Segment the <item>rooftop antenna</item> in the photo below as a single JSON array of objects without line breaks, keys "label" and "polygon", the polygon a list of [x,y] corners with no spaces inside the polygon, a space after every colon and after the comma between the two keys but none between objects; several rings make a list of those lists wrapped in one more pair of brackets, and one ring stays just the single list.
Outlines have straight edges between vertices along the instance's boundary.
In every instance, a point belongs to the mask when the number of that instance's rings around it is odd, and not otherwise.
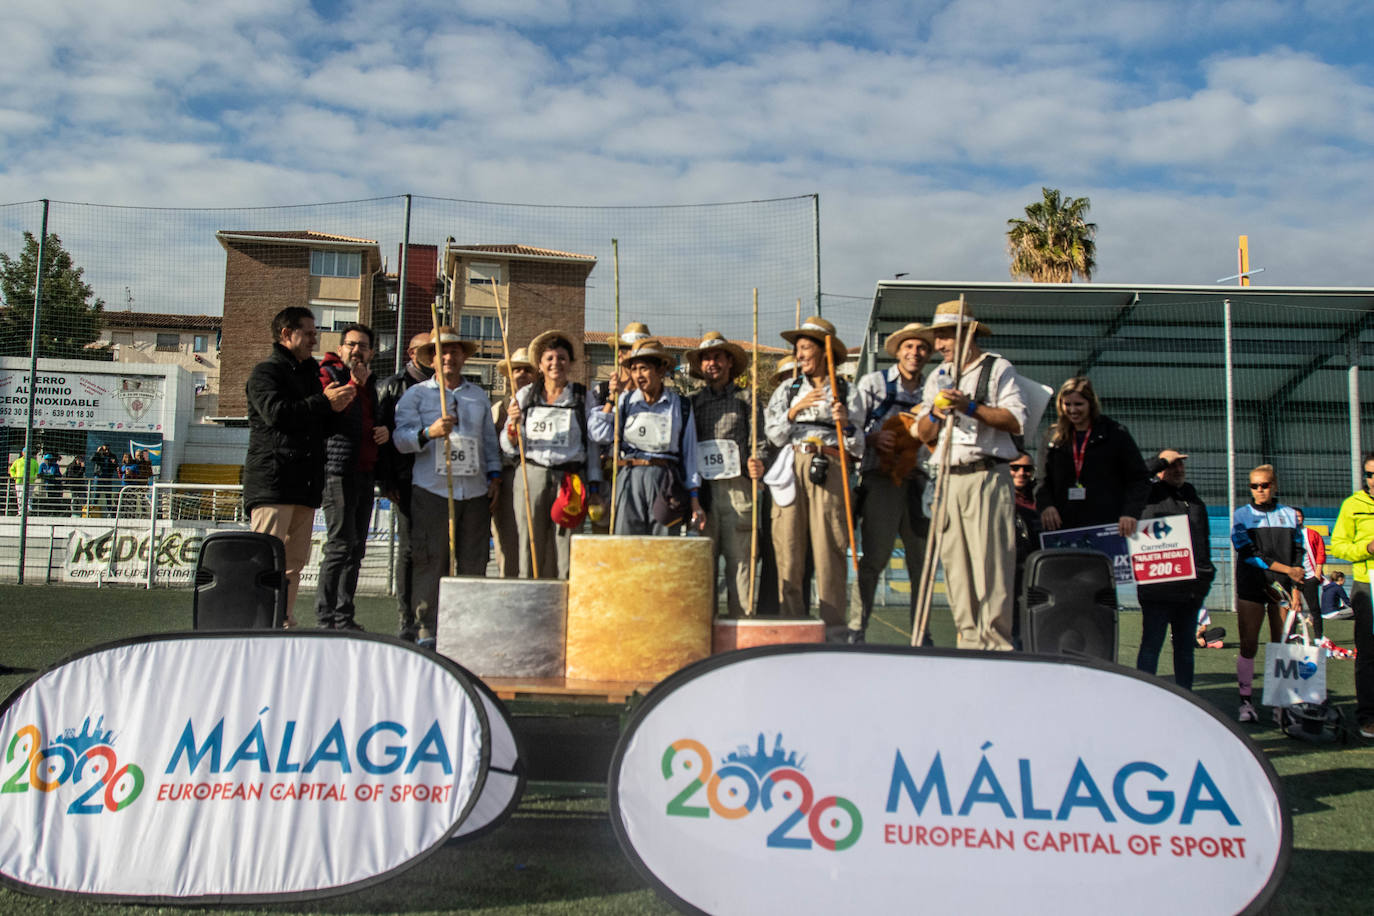
[{"label": "rooftop antenna", "polygon": [[126,286],[124,290],[125,291],[126,307],[126,311],[132,311],[134,299],[131,293],[131,289]]}]

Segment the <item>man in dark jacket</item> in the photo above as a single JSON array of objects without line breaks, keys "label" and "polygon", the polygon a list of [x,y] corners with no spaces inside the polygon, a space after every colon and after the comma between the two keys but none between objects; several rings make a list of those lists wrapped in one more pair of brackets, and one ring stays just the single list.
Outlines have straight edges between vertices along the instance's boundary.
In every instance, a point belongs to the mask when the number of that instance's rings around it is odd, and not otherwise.
[{"label": "man in dark jacket", "polygon": [[1146,465],[1148,472],[1158,475],[1152,482],[1141,520],[1178,515],[1186,516],[1189,522],[1196,578],[1191,580],[1139,585],[1138,596],[1142,610],[1142,633],[1136,668],[1151,674],[1155,674],[1166,631],[1170,632],[1173,650],[1174,678],[1177,686],[1192,690],[1198,613],[1216,573],[1210,555],[1210,531],[1206,507],[1191,484],[1186,483],[1185,454],[1175,449],[1165,449]]},{"label": "man in dark jacket", "polygon": [[[413,563],[410,539],[411,520],[410,511],[411,480],[414,456],[399,453],[389,438],[380,448],[377,481],[385,497],[391,501],[396,519],[397,547],[394,573],[399,623],[398,637],[412,642],[417,638],[419,629],[412,598]],[[377,423],[394,433],[396,404],[408,388],[433,376],[433,369],[420,364],[416,358],[417,350],[431,340],[430,333],[418,333],[411,338],[407,351],[407,362],[401,371],[389,377],[377,386],[378,406]]]},{"label": "man in dark jacket", "polygon": [[347,408],[358,392],[354,386],[334,384],[325,390],[320,381],[318,363],[311,357],[317,338],[313,313],[306,307],[292,306],[279,311],[272,320],[273,348],[268,358],[254,367],[246,385],[250,436],[243,474],[243,499],[252,530],[277,536],[285,545],[287,585],[287,627],[295,627],[294,604],[302,568],[308,560],[315,509],[321,505],[324,482],[324,438],[326,425],[332,414]]},{"label": "man in dark jacket", "polygon": [[323,387],[330,384],[353,385],[358,394],[348,407],[333,415],[326,444],[326,473],[323,503],[326,522],[326,541],[320,567],[316,603],[317,622],[322,629],[362,630],[356,622],[354,600],[361,563],[366,551],[368,532],[374,499],[374,478],[379,446],[390,439],[387,427],[376,422],[377,408],[376,379],[369,367],[374,351],[374,334],[368,326],[355,323],[344,329],[338,353],[328,353],[321,363],[320,378]]}]

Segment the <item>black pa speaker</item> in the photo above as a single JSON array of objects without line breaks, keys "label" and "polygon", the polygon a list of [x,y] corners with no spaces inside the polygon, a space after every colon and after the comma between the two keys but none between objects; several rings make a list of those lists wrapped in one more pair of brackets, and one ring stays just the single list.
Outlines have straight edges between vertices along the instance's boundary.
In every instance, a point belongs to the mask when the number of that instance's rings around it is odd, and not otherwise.
[{"label": "black pa speaker", "polygon": [[201,545],[196,567],[193,606],[193,629],[237,629],[280,628],[285,620],[287,600],[284,548],[282,541],[273,535],[247,531],[215,531],[206,536]]},{"label": "black pa speaker", "polygon": [[1117,658],[1117,600],[1112,562],[1106,555],[1095,551],[1063,549],[1045,549],[1030,554],[1026,560],[1021,604],[1024,612],[1022,631],[1025,648],[1028,652],[1055,655],[1081,655],[1115,662]]}]

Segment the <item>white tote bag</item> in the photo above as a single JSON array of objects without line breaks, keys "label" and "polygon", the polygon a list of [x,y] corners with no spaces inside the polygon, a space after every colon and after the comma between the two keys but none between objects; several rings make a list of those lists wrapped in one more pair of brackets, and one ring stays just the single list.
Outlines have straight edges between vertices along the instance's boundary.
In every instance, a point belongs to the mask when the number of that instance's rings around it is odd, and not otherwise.
[{"label": "white tote bag", "polygon": [[[1303,643],[1268,643],[1265,652],[1264,684],[1262,701],[1265,705],[1283,707],[1303,703],[1323,704],[1327,698],[1324,648],[1311,644],[1305,620],[1302,624]],[[1294,611],[1290,610],[1285,623],[1284,633],[1290,632],[1294,618]]]}]

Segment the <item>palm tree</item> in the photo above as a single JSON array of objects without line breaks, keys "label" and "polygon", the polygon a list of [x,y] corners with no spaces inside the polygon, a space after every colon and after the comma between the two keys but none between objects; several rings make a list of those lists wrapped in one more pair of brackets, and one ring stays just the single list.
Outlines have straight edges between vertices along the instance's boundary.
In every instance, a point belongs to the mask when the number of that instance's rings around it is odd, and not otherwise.
[{"label": "palm tree", "polygon": [[1095,267],[1095,242],[1096,224],[1084,220],[1091,204],[1088,198],[1063,197],[1058,189],[1042,187],[1043,199],[1025,207],[1026,219],[1008,219],[1008,251],[1011,256],[1010,275],[1017,279],[1029,279],[1035,282],[1071,282],[1076,275],[1089,282]]}]

